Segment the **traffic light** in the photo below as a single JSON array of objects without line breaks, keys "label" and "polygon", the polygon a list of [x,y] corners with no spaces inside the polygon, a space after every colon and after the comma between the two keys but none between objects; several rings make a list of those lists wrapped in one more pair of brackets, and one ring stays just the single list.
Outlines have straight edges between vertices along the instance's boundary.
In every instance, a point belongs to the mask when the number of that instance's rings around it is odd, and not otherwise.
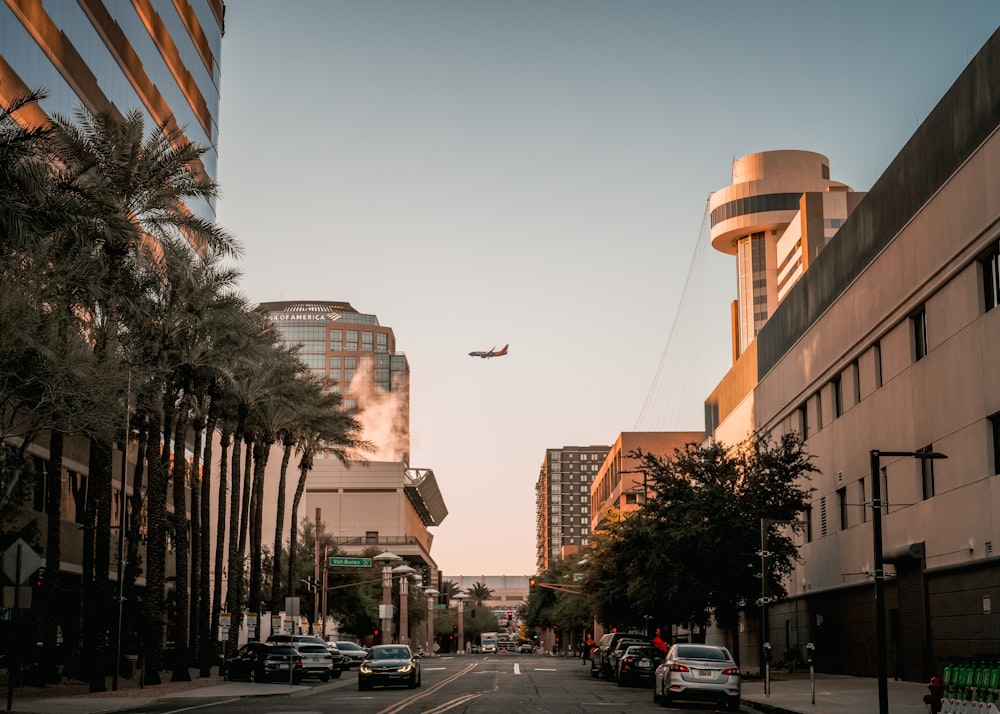
[{"label": "traffic light", "polygon": [[512,611],[507,611],[506,616],[507,614],[507,619],[508,621],[512,620]]},{"label": "traffic light", "polygon": [[453,626],[453,633],[457,635],[458,629],[458,625],[456,624],[454,625]]},{"label": "traffic light", "polygon": [[380,634],[380,629],[377,627],[373,629],[373,637],[378,638]]},{"label": "traffic light", "polygon": [[529,587],[532,589],[536,587],[537,583],[537,579],[533,577],[529,579]]}]

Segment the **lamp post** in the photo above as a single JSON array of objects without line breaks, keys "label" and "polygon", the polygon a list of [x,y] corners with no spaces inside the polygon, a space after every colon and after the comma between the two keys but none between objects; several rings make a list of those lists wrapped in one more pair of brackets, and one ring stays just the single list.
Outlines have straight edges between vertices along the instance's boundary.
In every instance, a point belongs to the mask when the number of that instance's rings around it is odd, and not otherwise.
[{"label": "lamp post", "polygon": [[804,521],[798,520],[785,520],[766,518],[760,518],[760,532],[761,542],[759,554],[761,558],[761,571],[762,593],[760,601],[761,609],[761,656],[764,673],[764,693],[767,698],[770,693],[770,669],[771,647],[769,637],[768,604],[773,599],[769,596],[768,585],[768,577],[769,571],[767,563],[772,554],[768,549],[769,531],[770,526],[775,524],[799,526],[805,525]]},{"label": "lamp post", "polygon": [[452,599],[458,601],[457,612],[458,637],[457,646],[457,651],[460,652],[464,650],[464,626],[463,617],[464,601],[470,597],[466,594],[460,592],[452,596]]},{"label": "lamp post", "polygon": [[424,592],[428,599],[427,632],[426,642],[428,650],[428,654],[432,656],[434,653],[434,633],[433,622],[435,599],[441,593],[433,587],[425,587]]},{"label": "lamp post", "polygon": [[873,538],[874,556],[876,651],[876,658],[878,689],[879,714],[888,714],[888,693],[886,647],[885,605],[884,598],[884,573],[882,527],[882,509],[885,504],[882,499],[881,492],[880,463],[881,457],[911,457],[922,460],[927,459],[943,459],[948,457],[938,452],[920,451],[881,451],[873,448],[870,452],[870,466],[872,482]]},{"label": "lamp post", "polygon": [[394,563],[398,563],[402,561],[401,557],[390,552],[386,551],[374,557],[373,561],[382,564],[382,604],[380,608],[381,634],[381,644],[391,644],[390,634],[392,622],[392,567]]},{"label": "lamp post", "polygon": [[411,574],[417,571],[408,564],[404,563],[392,569],[392,574],[399,577],[400,587],[400,615],[399,642],[402,644],[409,644],[408,613],[408,584]]}]

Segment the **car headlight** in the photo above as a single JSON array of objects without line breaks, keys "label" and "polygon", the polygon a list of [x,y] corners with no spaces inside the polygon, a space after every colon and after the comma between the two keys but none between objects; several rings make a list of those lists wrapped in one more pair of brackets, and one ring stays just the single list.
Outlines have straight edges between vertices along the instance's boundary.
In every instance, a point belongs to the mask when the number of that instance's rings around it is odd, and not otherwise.
[{"label": "car headlight", "polygon": [[370,665],[367,663],[362,663],[359,668],[359,672],[362,673],[368,674],[372,672]]},{"label": "car headlight", "polygon": [[408,673],[412,671],[414,666],[412,663],[408,663],[400,668],[399,671],[401,673]]}]

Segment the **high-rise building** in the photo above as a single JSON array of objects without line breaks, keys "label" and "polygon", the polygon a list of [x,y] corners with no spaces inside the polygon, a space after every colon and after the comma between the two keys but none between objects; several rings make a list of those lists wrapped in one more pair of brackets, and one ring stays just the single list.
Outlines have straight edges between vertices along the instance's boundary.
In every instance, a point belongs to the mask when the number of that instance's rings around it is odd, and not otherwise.
[{"label": "high-rise building", "polygon": [[[69,117],[82,105],[95,112],[113,108],[123,114],[136,109],[142,111],[149,129],[164,123],[180,128],[190,141],[207,148],[199,168],[211,179],[217,178],[217,155],[221,48],[225,9],[223,0],[176,0],[172,2],[91,0],[43,2],[39,0],[4,0],[0,5],[0,100],[5,103],[29,90],[44,90],[47,94],[32,119],[38,121],[57,114]],[[216,208],[208,203],[190,202],[191,210],[213,219]]]},{"label": "high-rise building", "polygon": [[990,598],[1000,579],[995,544],[1000,542],[996,519],[1000,489],[1000,379],[995,360],[1000,347],[1000,105],[997,101],[1000,72],[1000,30],[982,48],[844,222],[833,239],[784,296],[733,369],[706,402],[707,430],[722,442],[733,443],[736,435],[799,433],[817,471],[803,485],[811,491],[797,543],[800,558],[785,580],[788,598],[764,604],[766,616],[749,606],[740,641],[744,668],[758,660],[763,641],[801,658],[808,643],[814,644],[824,671],[859,676],[884,676],[924,683],[951,662],[976,661],[999,640]]},{"label": "high-rise building", "polygon": [[609,452],[610,446],[565,446],[558,449],[547,449],[536,485],[536,562],[539,572],[548,569],[552,563],[588,544],[590,539],[590,486]]},{"label": "high-rise building", "polygon": [[376,453],[369,455],[372,460],[409,462],[409,367],[405,354],[396,352],[395,338],[391,328],[380,325],[377,316],[359,312],[346,302],[322,301],[263,302],[258,308],[266,313],[285,341],[300,346],[299,356],[318,377],[330,380],[332,391],[342,394],[345,407],[360,409],[359,418],[365,428],[365,438],[375,443]]}]

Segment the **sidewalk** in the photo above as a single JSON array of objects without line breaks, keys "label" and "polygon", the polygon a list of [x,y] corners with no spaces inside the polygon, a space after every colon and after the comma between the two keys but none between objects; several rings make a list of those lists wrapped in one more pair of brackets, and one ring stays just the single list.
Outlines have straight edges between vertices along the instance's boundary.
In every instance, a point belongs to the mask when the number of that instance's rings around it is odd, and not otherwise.
[{"label": "sidewalk", "polygon": [[[783,714],[801,713],[820,714],[878,714],[878,681],[874,678],[862,678],[816,673],[813,685],[808,672],[789,675],[782,672],[771,677],[770,696],[765,696],[763,680],[744,681],[742,695],[744,707],[749,707],[759,711]],[[928,714],[922,697],[929,692],[925,683],[903,682],[890,679],[888,683],[888,701],[890,714]],[[815,692],[815,704],[813,704],[813,688]]]},{"label": "sidewalk", "polygon": [[[190,682],[170,682],[170,672],[164,672],[161,684],[140,688],[138,679],[119,679],[119,689],[115,692],[109,691],[91,694],[87,683],[75,681],[40,688],[26,687],[13,691],[13,714],[104,714],[112,712],[129,712],[150,704],[153,700],[208,697],[219,698],[276,695],[300,696],[340,685],[342,679],[314,687],[306,687],[283,684],[266,684],[243,682],[228,682],[218,676],[203,678],[193,668]],[[5,683],[0,692],[0,712],[7,712],[7,688]]]}]

